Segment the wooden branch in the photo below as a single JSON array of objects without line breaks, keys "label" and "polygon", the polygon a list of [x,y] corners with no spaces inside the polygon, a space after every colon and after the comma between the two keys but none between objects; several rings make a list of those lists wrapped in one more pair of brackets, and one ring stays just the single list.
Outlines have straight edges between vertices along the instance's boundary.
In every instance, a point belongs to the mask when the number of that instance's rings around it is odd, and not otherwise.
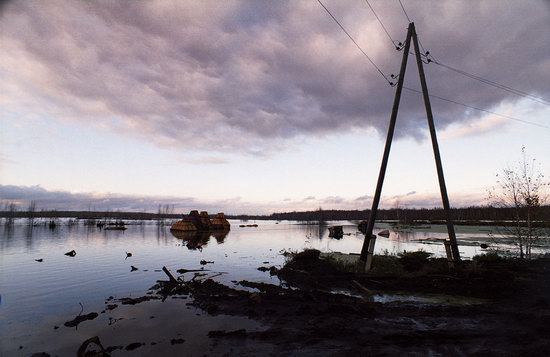
[{"label": "wooden branch", "polygon": [[169,277],[170,283],[177,284],[179,284],[178,280],[177,280],[165,266],[163,266],[162,269],[167,276]]}]

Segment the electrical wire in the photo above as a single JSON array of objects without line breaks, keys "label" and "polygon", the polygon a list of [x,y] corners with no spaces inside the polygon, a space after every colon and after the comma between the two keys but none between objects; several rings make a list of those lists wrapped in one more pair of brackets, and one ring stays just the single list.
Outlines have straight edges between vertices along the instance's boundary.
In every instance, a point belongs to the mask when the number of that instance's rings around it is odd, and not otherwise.
[{"label": "electrical wire", "polygon": [[371,5],[368,0],[365,0],[366,3],[369,7],[378,21],[382,27],[384,31],[392,43],[394,46],[395,44],[395,42],[389,33],[387,29],[381,20],[378,16],[374,9]]},{"label": "electrical wire", "polygon": [[401,7],[406,17],[408,22],[410,23],[412,22],[409,17],[401,1],[402,0],[398,0],[400,5],[401,5]]},{"label": "electrical wire", "polygon": [[[525,98],[532,100],[541,104],[550,105],[550,100],[541,97],[535,96],[523,91],[501,84],[459,69],[445,64],[438,61],[433,55],[426,51],[420,39],[417,34],[418,41],[421,48],[424,63],[434,63],[442,67],[460,74],[470,78],[519,96]],[[409,17],[401,0],[398,0],[405,15],[410,24],[411,21]]]},{"label": "electrical wire", "polygon": [[431,59],[430,62],[452,71],[453,71],[462,75],[481,82],[486,84],[500,89],[524,98],[530,99],[541,104],[550,105],[550,100],[541,97],[535,96],[523,91],[501,84],[484,78],[467,72],[453,67],[440,62],[434,59]]},{"label": "electrical wire", "polygon": [[353,38],[349,33],[334,16],[324,4],[319,0],[317,0],[318,2],[330,16],[338,25],[342,30],[355,45],[362,53],[371,64],[390,85],[394,85],[393,84],[387,77],[374,62],[359,45]]},{"label": "electrical wire", "polygon": [[[502,114],[489,110],[482,108],[475,107],[467,104],[446,98],[433,94],[429,94],[430,97],[440,100],[448,102],[465,107],[494,115],[508,119],[520,122],[527,124],[536,126],[547,129],[550,129],[550,127],[543,124],[528,121]],[[403,89],[420,94],[422,94],[422,91],[405,86],[403,86]]]},{"label": "electrical wire", "polygon": [[[432,62],[444,67],[485,83],[521,96],[532,99],[534,98],[543,101],[547,101],[546,99],[534,96],[522,91],[494,82],[452,67],[443,64],[435,60],[435,58],[420,45],[424,53],[422,55],[428,62]],[[513,117],[495,112],[487,109],[475,107],[467,104],[433,94],[429,94],[430,97],[443,101],[449,102],[457,105],[494,115],[511,120],[548,129],[550,129],[550,126]],[[348,32],[321,1],[322,0],[317,0],[319,3],[344,32],[348,37],[389,84],[393,86],[394,85],[366,53],[352,37]],[[367,1],[367,3],[386,32],[389,38],[393,41],[382,22]],[[422,94],[421,91],[405,86],[402,87],[405,89],[417,93]],[[410,20],[403,5],[400,0],[398,0],[409,23],[410,23]],[[542,102],[540,103],[547,104]]]},{"label": "electrical wire", "polygon": [[[550,100],[541,97],[535,96],[520,90],[495,82],[487,79],[450,66],[442,63],[435,59],[435,57],[427,51],[425,49],[420,39],[417,34],[418,41],[424,57],[428,63],[432,62],[440,66],[470,78],[500,89],[509,92],[518,96],[530,99],[541,104],[550,105]],[[401,1],[402,0],[398,0],[405,15],[410,24],[411,22]]]}]

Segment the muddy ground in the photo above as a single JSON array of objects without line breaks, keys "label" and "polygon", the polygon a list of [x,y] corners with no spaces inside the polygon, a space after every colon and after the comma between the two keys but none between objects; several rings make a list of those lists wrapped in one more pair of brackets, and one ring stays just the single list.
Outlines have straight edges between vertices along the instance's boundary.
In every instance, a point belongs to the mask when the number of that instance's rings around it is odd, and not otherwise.
[{"label": "muddy ground", "polygon": [[[248,331],[244,329],[214,330],[207,333],[217,347],[211,351],[217,355],[329,356],[366,355],[499,355],[508,356],[527,355],[550,355],[550,258],[528,262],[506,259],[464,263],[460,268],[449,269],[445,260],[423,260],[420,265],[404,265],[393,257],[389,263],[379,261],[379,265],[395,265],[383,271],[379,269],[367,274],[343,272],[327,261],[319,259],[318,252],[307,252],[297,256],[282,269],[267,269],[266,274],[277,274],[284,284],[278,285],[240,281],[237,289],[223,285],[211,279],[195,279],[185,282],[156,284],[143,298],[108,301],[109,306],[115,310],[117,304],[146,304],[151,300],[190,296],[192,303],[210,315],[244,316],[261,322],[268,327],[260,331]],[[440,294],[432,300],[406,299],[412,296],[430,296],[435,293]],[[81,353],[90,355],[95,346],[91,344]],[[114,350],[106,348],[102,355]],[[384,303],[384,296],[393,298]],[[181,343],[184,352],[184,340],[174,342]]]}]

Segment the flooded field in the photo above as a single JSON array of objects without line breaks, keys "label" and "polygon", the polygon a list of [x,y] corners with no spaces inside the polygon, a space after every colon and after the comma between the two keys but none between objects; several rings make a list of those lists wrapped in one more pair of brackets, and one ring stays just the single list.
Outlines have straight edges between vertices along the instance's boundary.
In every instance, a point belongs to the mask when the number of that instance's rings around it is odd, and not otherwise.
[{"label": "flooded field", "polygon": [[[307,225],[295,222],[256,221],[257,227],[238,227],[245,222],[231,221],[231,231],[226,234],[193,234],[181,239],[171,234],[167,226],[159,226],[154,222],[129,222],[126,231],[104,230],[78,222],[60,224],[53,230],[41,223],[30,226],[19,220],[13,227],[0,227],[0,355],[27,355],[44,351],[53,355],[73,355],[83,341],[93,336],[99,335],[104,346],[121,346],[112,355],[132,353],[127,347],[134,343],[140,354],[169,354],[181,350],[180,344],[185,340],[185,350],[193,355],[214,353],[218,347],[207,336],[209,331],[241,328],[260,331],[266,327],[261,323],[245,317],[222,315],[212,316],[188,303],[191,298],[170,298],[165,301],[152,301],[142,305],[123,305],[114,310],[106,309],[106,300],[124,297],[141,297],[158,280],[167,278],[161,269],[164,265],[174,273],[179,269],[205,269],[199,274],[234,288],[239,280],[280,284],[277,277],[258,270],[258,267],[283,266],[285,259],[281,252],[315,248],[325,252],[337,251],[347,253],[360,251],[363,237],[352,222],[328,222],[344,226],[344,237],[339,240],[329,239],[327,226]],[[446,238],[445,226],[428,226],[395,230],[385,223],[376,227],[375,233],[390,228],[389,238],[378,237],[376,249],[377,254],[394,254],[421,249],[442,257],[445,251],[443,245],[429,238]],[[481,252],[480,243],[495,244],[490,227],[459,227],[457,233],[461,252],[466,259]],[[98,317],[74,327],[63,326],[65,322],[92,312],[99,313]],[[512,243],[503,239],[502,249],[515,249]],[[380,302],[400,300],[393,296],[377,298]],[[406,297],[409,301],[426,303],[426,299]],[[261,343],[255,342],[255,351],[262,351]],[[72,250],[77,253],[73,257],[63,254]],[[190,271],[184,278],[191,279],[194,273]]]}]

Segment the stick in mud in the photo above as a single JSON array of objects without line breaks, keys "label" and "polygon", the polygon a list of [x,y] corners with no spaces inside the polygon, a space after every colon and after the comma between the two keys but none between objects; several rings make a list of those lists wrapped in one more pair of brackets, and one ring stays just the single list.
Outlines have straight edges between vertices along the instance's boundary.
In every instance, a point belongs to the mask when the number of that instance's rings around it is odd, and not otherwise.
[{"label": "stick in mud", "polygon": [[174,284],[178,284],[179,283],[178,281],[164,265],[162,268],[162,269],[164,272],[169,278],[170,282]]}]

